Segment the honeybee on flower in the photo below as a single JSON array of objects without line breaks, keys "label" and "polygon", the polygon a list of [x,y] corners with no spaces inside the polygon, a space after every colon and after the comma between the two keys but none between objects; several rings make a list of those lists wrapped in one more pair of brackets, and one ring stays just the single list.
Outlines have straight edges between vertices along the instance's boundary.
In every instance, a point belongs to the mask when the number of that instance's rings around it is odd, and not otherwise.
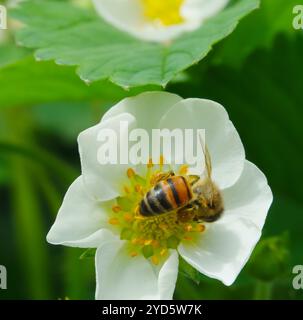
[{"label": "honeybee on flower", "polygon": [[[263,173],[253,164],[245,159],[245,153],[241,140],[224,107],[213,101],[201,99],[183,99],[176,95],[164,92],[147,92],[131,98],[126,98],[109,110],[103,117],[99,124],[82,132],[78,139],[82,170],[82,174],[71,186],[67,192],[55,222],[47,237],[49,243],[88,248],[97,248],[95,260],[97,278],[96,299],[172,299],[178,273],[179,256],[200,272],[210,277],[218,279],[228,286],[232,284],[249,258],[260,237],[267,213],[272,201],[272,192]],[[148,132],[156,128],[165,128],[173,130],[177,128],[205,129],[204,165],[199,172],[192,172],[188,164],[165,163],[164,159],[168,159],[171,155],[163,153],[158,163],[149,160],[146,165],[109,164],[100,164],[97,154],[101,143],[99,136],[100,130],[117,131],[122,120],[127,122],[131,128],[144,128]],[[196,195],[199,200],[199,206],[195,206],[193,194],[185,196],[184,190],[191,185],[180,180],[188,177],[198,177],[191,187],[201,180],[197,186]],[[167,196],[170,191],[169,209],[160,211],[158,207],[159,203],[164,207],[162,196]],[[120,132],[115,142],[120,145],[126,132]],[[189,210],[184,216],[179,210],[189,205]],[[178,177],[178,181],[171,181],[171,185],[167,187],[169,179],[173,180]],[[167,190],[163,192],[162,183],[166,184]],[[148,198],[147,194],[152,191],[154,197]],[[160,190],[162,193],[159,197],[154,194]],[[209,215],[211,209],[216,209],[213,215]],[[187,200],[180,203],[183,195]],[[214,202],[215,196],[218,202],[216,207]],[[180,152],[179,148],[174,148],[176,153]],[[160,182],[159,190],[154,190]],[[158,203],[152,203],[157,197]]]}]

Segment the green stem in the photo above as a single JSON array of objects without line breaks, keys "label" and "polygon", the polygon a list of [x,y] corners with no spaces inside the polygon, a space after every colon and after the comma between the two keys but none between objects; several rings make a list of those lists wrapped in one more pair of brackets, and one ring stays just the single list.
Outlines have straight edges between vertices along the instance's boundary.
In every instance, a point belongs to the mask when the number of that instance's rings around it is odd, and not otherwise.
[{"label": "green stem", "polygon": [[28,145],[24,145],[17,143],[10,142],[0,141],[0,153],[10,153],[24,156],[33,160],[39,162],[46,167],[60,175],[66,181],[72,181],[77,175],[77,171],[67,163],[53,155],[53,154],[46,151],[40,148]]},{"label": "green stem", "polygon": [[273,284],[272,282],[266,282],[258,280],[256,283],[254,295],[254,300],[270,300],[272,296],[272,292]]},{"label": "green stem", "polygon": [[[60,260],[55,260],[58,266],[61,262],[65,269],[60,268],[60,272],[62,272],[63,286],[63,296],[61,292],[56,292],[55,298],[84,299],[93,299],[93,291],[89,290],[94,287],[90,284],[94,284],[94,276],[95,272],[94,267],[94,258],[89,261],[81,261],[79,258],[84,249],[66,248],[60,249],[65,253],[62,258],[60,254]],[[38,177],[36,182],[43,192],[53,216],[56,216],[59,207],[62,201],[62,196],[58,191],[55,186],[51,183],[46,171],[42,168],[38,167],[35,164],[32,169],[35,173],[34,177]],[[58,247],[58,253],[60,250]]]},{"label": "green stem", "polygon": [[50,279],[46,275],[50,275],[49,266],[50,259],[46,250],[45,233],[43,222],[43,217],[38,203],[37,194],[35,191],[29,169],[28,163],[18,159],[11,159],[11,166],[12,198],[12,206],[16,236],[16,242],[18,246],[19,253],[18,257],[22,268],[22,277],[26,284],[28,298],[33,299],[49,299],[51,296]]}]

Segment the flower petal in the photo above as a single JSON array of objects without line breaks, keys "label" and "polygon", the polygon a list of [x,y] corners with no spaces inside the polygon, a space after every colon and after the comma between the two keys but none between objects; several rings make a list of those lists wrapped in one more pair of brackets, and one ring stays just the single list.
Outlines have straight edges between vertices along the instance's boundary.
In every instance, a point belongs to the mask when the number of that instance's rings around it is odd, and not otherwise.
[{"label": "flower petal", "polygon": [[218,279],[228,286],[233,283],[248,260],[261,235],[261,230],[255,224],[241,218],[240,219],[231,221],[228,223],[217,222],[207,226],[205,233],[201,234],[196,242],[186,244],[182,243],[179,247],[179,253],[187,262],[200,272],[210,277]]},{"label": "flower petal", "polygon": [[103,229],[106,225],[107,217],[105,205],[97,202],[87,194],[83,181],[82,176],[81,176],[75,180],[68,190],[63,201],[55,222],[47,236],[47,242],[54,244],[59,244],[77,247],[97,247],[108,237],[110,232]]},{"label": "flower petal", "polygon": [[143,128],[148,131],[155,129],[159,127],[159,123],[163,115],[171,108],[177,103],[183,100],[180,96],[171,93],[158,91],[153,91],[151,92],[145,92],[133,97],[126,98],[117,104],[108,111],[105,114],[102,119],[102,122],[110,119],[110,118],[118,116],[119,114],[126,113],[130,114],[136,119],[137,127],[139,128]]},{"label": "flower petal", "polygon": [[[129,163],[121,164],[120,157],[120,147],[123,143],[121,140],[129,138],[127,131],[135,127],[136,122],[134,117],[130,114],[126,113],[122,113],[103,121],[95,126],[88,129],[79,134],[78,140],[82,171],[84,182],[91,194],[101,201],[106,201],[115,198],[121,194],[122,192],[123,185],[127,178],[126,173]],[[100,147],[105,145],[105,141],[101,141],[101,133],[106,133],[108,130],[111,137],[113,133],[117,140],[108,145],[114,149],[115,154],[111,156],[109,160],[114,162],[104,164],[101,162]],[[129,126],[121,126],[122,121]]]},{"label": "flower petal", "polygon": [[[209,100],[201,99],[187,99],[178,103],[164,115],[160,123],[160,128],[167,128],[172,130],[176,128],[186,129],[190,128],[195,130],[200,129],[204,129],[206,142],[208,148],[212,159],[212,177],[220,189],[223,189],[233,185],[241,175],[244,166],[245,154],[244,148],[240,138],[235,128],[230,120],[224,107],[217,103]],[[201,162],[201,171],[203,168],[204,159],[200,158],[198,163]],[[194,151],[197,155],[197,148],[194,148]],[[202,152],[199,153],[203,156]]]},{"label": "flower petal", "polygon": [[98,12],[105,20],[121,30],[127,32],[140,39],[149,41],[164,42],[172,39],[187,31],[191,31],[197,29],[204,21],[206,19],[214,15],[224,7],[228,0],[187,0],[185,1],[180,13],[184,17],[184,22],[178,24],[167,26],[152,21],[144,16],[144,8],[140,0],[92,0]]},{"label": "flower petal", "polygon": [[176,251],[172,252],[167,261],[158,269],[153,267],[149,261],[142,256],[130,257],[127,253],[123,241],[118,240],[105,243],[97,250],[96,257],[97,289],[96,287],[96,299],[109,300],[141,300],[151,299],[155,300],[162,299],[172,299],[178,272],[178,256]]},{"label": "flower petal", "polygon": [[195,20],[203,22],[210,17],[214,16],[217,13],[225,7],[229,1],[230,0],[215,0],[211,1],[207,0],[186,0],[185,4],[182,10],[182,13],[186,20]]},{"label": "flower petal", "polygon": [[270,187],[268,186],[266,177],[254,164],[246,160],[242,174],[238,181],[233,186],[222,191],[225,207],[225,211],[222,220],[237,219],[241,217],[253,222],[260,229],[262,229],[266,219],[268,211],[273,199],[273,196]]}]

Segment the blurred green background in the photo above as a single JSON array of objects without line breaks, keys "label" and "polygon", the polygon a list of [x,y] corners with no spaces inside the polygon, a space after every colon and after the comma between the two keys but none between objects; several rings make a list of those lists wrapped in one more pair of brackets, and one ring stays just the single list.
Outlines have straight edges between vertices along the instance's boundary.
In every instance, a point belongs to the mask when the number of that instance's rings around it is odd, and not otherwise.
[{"label": "blurred green background", "polygon": [[[274,201],[266,223],[262,240],[249,263],[232,287],[226,287],[215,280],[199,276],[196,282],[192,281],[185,272],[180,272],[175,295],[175,299],[303,299],[303,290],[294,290],[292,286],[292,269],[294,265],[303,264],[303,200],[302,196],[303,164],[303,30],[295,30],[292,26],[293,15],[292,8],[301,1],[262,0],[261,8],[244,19],[233,34],[215,46],[210,54],[201,62],[176,78],[166,89],[185,97],[201,97],[216,100],[226,107],[243,141],[247,154],[247,158],[258,165],[266,175],[274,194]],[[97,83],[87,86],[76,76],[74,68],[58,66],[51,62],[35,62],[31,52],[17,47],[14,43],[13,34],[18,25],[11,21],[9,31],[0,31],[0,265],[5,265],[8,272],[8,290],[0,290],[0,299],[93,299],[95,287],[94,259],[78,259],[84,250],[52,246],[46,243],[45,237],[54,220],[64,195],[69,185],[81,173],[76,139],[80,131],[95,124],[109,107],[122,98],[140,92],[140,88],[133,91],[124,91],[108,83]]]}]

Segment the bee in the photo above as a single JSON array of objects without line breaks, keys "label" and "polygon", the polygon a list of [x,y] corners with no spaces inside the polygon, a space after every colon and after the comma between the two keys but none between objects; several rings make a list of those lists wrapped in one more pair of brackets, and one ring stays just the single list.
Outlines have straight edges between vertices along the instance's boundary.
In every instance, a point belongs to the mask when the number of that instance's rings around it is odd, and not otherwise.
[{"label": "bee", "polygon": [[205,163],[205,171],[201,176],[195,175],[177,175],[172,171],[160,173],[156,176],[153,182],[153,187],[145,194],[138,207],[139,214],[144,217],[153,217],[174,211],[176,212],[179,221],[183,222],[192,221],[214,222],[220,218],[224,210],[222,195],[216,184],[211,180],[212,170],[211,158],[208,150],[200,136],[200,140],[204,155]]}]

